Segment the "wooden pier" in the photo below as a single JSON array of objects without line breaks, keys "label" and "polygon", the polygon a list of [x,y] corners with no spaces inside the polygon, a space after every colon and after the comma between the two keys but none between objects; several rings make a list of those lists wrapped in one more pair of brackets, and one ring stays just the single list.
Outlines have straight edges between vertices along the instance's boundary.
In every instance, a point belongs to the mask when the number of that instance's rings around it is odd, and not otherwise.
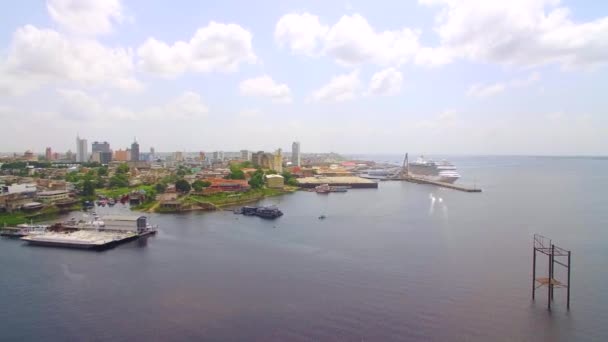
[{"label": "wooden pier", "polygon": [[401,177],[395,180],[401,180],[421,184],[428,184],[456,190],[472,193],[482,192],[481,188],[474,187],[470,187],[448,183],[430,180],[411,176]]}]

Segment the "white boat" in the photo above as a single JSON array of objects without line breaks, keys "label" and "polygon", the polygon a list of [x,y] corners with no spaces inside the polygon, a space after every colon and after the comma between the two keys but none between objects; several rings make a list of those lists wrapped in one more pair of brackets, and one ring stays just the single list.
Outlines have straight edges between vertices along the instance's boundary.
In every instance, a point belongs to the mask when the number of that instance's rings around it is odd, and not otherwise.
[{"label": "white boat", "polygon": [[408,171],[411,176],[447,183],[453,183],[460,178],[460,174],[457,171],[455,166],[449,162],[444,160],[439,162],[425,159],[422,155],[414,162],[410,162],[408,165]]}]

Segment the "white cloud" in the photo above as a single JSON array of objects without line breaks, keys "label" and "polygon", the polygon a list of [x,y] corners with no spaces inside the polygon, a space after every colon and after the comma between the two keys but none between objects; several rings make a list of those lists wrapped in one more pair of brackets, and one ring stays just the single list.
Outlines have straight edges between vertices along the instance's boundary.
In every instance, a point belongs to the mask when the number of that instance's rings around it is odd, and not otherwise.
[{"label": "white cloud", "polygon": [[337,23],[329,27],[320,23],[318,17],[309,13],[297,14],[291,13],[280,18],[275,28],[275,39],[280,46],[289,45],[293,52],[308,55],[324,54],[332,58],[338,63],[344,65],[357,65],[369,62],[380,65],[400,65],[406,63],[414,63],[422,65],[439,65],[452,61],[446,48],[438,48],[422,47],[419,42],[419,32],[409,28],[402,28],[394,30],[376,31],[361,14],[355,14],[342,16]]},{"label": "white cloud", "polygon": [[66,29],[77,34],[88,34],[92,35],[99,34],[103,34],[111,32],[114,24],[123,20],[122,6],[120,0],[47,0],[47,8],[50,15],[53,20]]},{"label": "white cloud", "polygon": [[249,96],[253,96],[270,97],[274,102],[287,103],[291,102],[291,93],[289,87],[285,84],[280,84],[276,82],[270,77],[267,74],[259,77],[245,80],[240,83],[239,88],[242,95]]},{"label": "white cloud", "polygon": [[49,29],[39,29],[31,25],[27,25],[18,29],[13,35],[6,60],[0,62],[0,93],[7,93],[20,94],[39,87],[50,82],[67,81],[72,81],[85,85],[108,85],[119,89],[134,90],[141,89],[142,85],[134,78],[134,69],[133,58],[131,50],[122,48],[108,48],[93,40],[72,40],[57,32]]},{"label": "white cloud", "polygon": [[367,62],[371,62],[382,65],[398,65],[411,61],[419,49],[418,34],[411,29],[405,28],[400,30],[376,32],[363,16],[355,14],[351,16],[345,15],[334,25],[330,29],[325,39],[325,46],[324,51],[339,63],[349,65],[355,65]]},{"label": "white cloud", "polygon": [[319,102],[339,102],[351,100],[356,97],[356,93],[361,86],[361,82],[358,74],[358,70],[355,70],[350,73],[333,77],[328,84],[313,92],[312,97],[313,100]]},{"label": "white cloud", "polygon": [[467,91],[467,95],[473,97],[487,97],[499,94],[511,88],[520,87],[524,87],[529,86],[539,81],[541,76],[539,72],[532,72],[527,78],[523,79],[514,79],[510,81],[505,83],[501,82],[492,84],[484,84],[478,83],[471,86]]},{"label": "white cloud", "polygon": [[496,95],[503,92],[506,88],[505,84],[501,83],[497,83],[493,84],[486,84],[488,85],[480,84],[475,84],[470,87],[467,92],[467,95],[473,97],[487,97],[491,96]]},{"label": "white cloud", "polygon": [[581,23],[572,22],[569,8],[559,6],[560,0],[473,1],[469,0],[419,0],[422,4],[439,5],[443,8],[436,19],[437,25],[436,29],[441,41],[441,46],[455,56],[472,60],[505,64],[532,66],[555,62],[565,67],[583,66],[587,67],[605,64],[608,60],[608,17]]},{"label": "white cloud", "polygon": [[73,89],[61,89],[57,91],[60,99],[59,104],[60,112],[64,118],[71,120],[78,121],[131,120],[160,120],[193,119],[205,117],[208,112],[208,108],[202,101],[200,95],[194,92],[187,91],[163,105],[151,106],[140,110],[136,110],[108,104],[93,96],[81,90]]},{"label": "white cloud", "polygon": [[318,54],[318,47],[328,30],[327,26],[321,24],[317,16],[307,13],[297,14],[299,13],[291,13],[285,15],[280,18],[276,25],[274,34],[275,40],[279,46],[288,45],[292,52],[297,53],[302,53],[306,55],[314,55]]},{"label": "white cloud", "polygon": [[382,95],[386,96],[395,95],[400,92],[403,80],[403,77],[401,72],[393,68],[388,68],[374,74],[371,79],[370,84],[368,90],[368,94],[373,95]]},{"label": "white cloud", "polygon": [[244,109],[240,111],[239,110],[238,116],[241,118],[246,118],[248,119],[258,117],[262,114],[261,110],[257,109]]},{"label": "white cloud", "polygon": [[444,111],[437,116],[433,118],[426,120],[422,120],[415,123],[415,128],[420,128],[426,130],[430,130],[439,131],[449,129],[455,126],[457,122],[458,118],[457,112],[453,109],[449,109]]},{"label": "white cloud", "polygon": [[252,63],[257,60],[252,47],[252,33],[238,25],[217,23],[212,21],[205,27],[198,29],[188,42],[178,41],[170,45],[154,38],[149,38],[138,48],[137,53],[139,60],[138,65],[146,71],[166,76],[174,76],[188,71],[201,72],[223,71],[225,72],[236,71],[241,63]]}]

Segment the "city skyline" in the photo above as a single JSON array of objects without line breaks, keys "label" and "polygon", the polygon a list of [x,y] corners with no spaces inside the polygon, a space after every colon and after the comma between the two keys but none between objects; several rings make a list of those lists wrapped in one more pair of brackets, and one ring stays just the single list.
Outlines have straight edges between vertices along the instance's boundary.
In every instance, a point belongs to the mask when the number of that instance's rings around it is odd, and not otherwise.
[{"label": "city skyline", "polygon": [[306,151],[350,153],[397,153],[412,151],[428,154],[564,155],[605,155],[608,145],[606,138],[608,100],[603,94],[608,82],[606,44],[608,3],[579,4],[573,1],[539,0],[474,4],[464,1],[437,0],[329,3],[321,2],[268,4],[263,11],[255,3],[230,1],[214,5],[185,0],[171,5],[136,1],[52,0],[21,2],[0,16],[0,119],[5,127],[1,141],[3,152],[33,151],[43,154],[47,146],[56,151],[73,150],[74,131],[91,141],[111,141],[113,146],[129,147],[133,135],[161,151],[224,151],[289,149],[294,137],[306,142]]}]

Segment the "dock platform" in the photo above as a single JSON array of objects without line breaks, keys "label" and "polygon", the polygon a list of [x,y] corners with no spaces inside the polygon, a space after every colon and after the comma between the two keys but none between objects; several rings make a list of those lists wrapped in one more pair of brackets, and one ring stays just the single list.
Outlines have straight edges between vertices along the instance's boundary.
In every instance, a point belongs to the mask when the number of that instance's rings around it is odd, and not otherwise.
[{"label": "dock platform", "polygon": [[50,232],[38,235],[30,235],[20,238],[31,245],[82,249],[101,250],[110,248],[120,244],[140,238],[148,235],[152,235],[156,233],[156,229],[143,231],[139,233],[135,232],[115,231],[93,231],[79,230],[71,232]]},{"label": "dock platform", "polygon": [[317,176],[315,177],[305,177],[297,179],[299,188],[305,188],[310,189],[323,184],[327,184],[331,186],[349,187],[354,189],[357,188],[378,188],[378,183],[371,180],[359,177],[354,176],[342,177],[333,177]]},{"label": "dock platform", "polygon": [[480,188],[463,186],[464,185],[459,185],[448,183],[430,180],[416,177],[408,176],[410,177],[404,177],[396,180],[401,180],[421,184],[425,184],[434,185],[446,188],[467,192],[474,193],[478,193],[483,191]]}]

